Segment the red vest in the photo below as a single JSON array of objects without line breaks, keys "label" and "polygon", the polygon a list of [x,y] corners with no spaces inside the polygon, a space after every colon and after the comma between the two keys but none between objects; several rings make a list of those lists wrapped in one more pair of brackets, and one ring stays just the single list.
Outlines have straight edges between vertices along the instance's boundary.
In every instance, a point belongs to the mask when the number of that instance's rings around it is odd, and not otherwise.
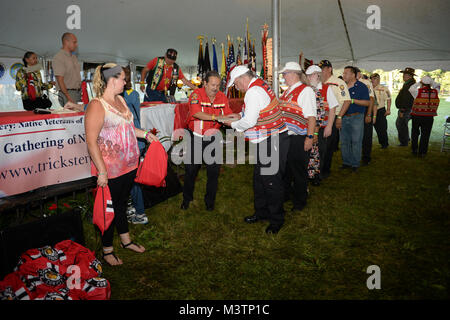
[{"label": "red vest", "polygon": [[437,110],[440,101],[438,97],[438,92],[436,89],[432,89],[425,87],[423,87],[418,89],[418,94],[413,103],[411,115],[418,116],[437,116]]},{"label": "red vest", "polygon": [[[286,128],[286,125],[282,115],[278,100],[269,85],[261,79],[258,78],[250,85],[248,89],[257,86],[263,88],[265,92],[269,95],[271,101],[268,106],[261,110],[259,114],[259,117],[255,126],[248,129],[244,132],[246,139],[253,140],[269,136],[278,133]],[[245,115],[245,103],[242,110]]]},{"label": "red vest", "polygon": [[302,107],[298,105],[298,97],[303,90],[307,87],[305,84],[303,84],[293,90],[287,95],[288,90],[287,89],[280,98],[280,105],[283,115],[284,119],[289,130],[293,132],[298,135],[306,135],[307,131],[308,121],[304,116]]},{"label": "red vest", "polygon": [[211,121],[206,121],[195,118],[193,115],[198,112],[202,112],[210,114],[214,114],[215,116],[226,115],[232,113],[231,109],[229,108],[227,98],[223,92],[218,92],[212,104],[206,93],[205,88],[198,88],[200,89],[195,89],[189,98],[189,117],[188,128],[192,131],[198,134],[203,135],[210,129],[215,129],[207,133],[211,134],[214,130],[220,129],[221,125],[219,122]]}]

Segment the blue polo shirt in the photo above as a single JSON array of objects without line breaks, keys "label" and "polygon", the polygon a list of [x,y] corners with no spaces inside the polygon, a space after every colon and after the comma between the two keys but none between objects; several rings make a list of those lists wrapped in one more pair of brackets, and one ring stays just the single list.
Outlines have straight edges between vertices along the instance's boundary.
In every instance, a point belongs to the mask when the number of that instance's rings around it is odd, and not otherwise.
[{"label": "blue polo shirt", "polygon": [[[350,94],[351,99],[365,100],[369,100],[370,102],[369,91],[366,85],[359,81],[356,81],[353,87],[349,87],[348,89]],[[367,107],[361,106],[354,103],[351,103],[346,113],[347,114],[358,113],[365,113]]]}]

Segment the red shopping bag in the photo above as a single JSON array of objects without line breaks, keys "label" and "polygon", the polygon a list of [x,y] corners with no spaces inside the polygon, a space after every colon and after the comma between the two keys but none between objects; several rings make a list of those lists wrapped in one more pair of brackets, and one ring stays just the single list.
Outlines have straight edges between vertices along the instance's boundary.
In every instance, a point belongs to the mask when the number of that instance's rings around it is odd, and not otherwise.
[{"label": "red shopping bag", "polygon": [[32,101],[36,100],[36,91],[34,83],[34,79],[32,73],[28,73],[27,80],[27,93],[30,100]]},{"label": "red shopping bag", "polygon": [[111,224],[114,218],[114,211],[112,203],[110,191],[108,186],[104,187],[98,187],[95,200],[93,211],[93,224],[97,225],[103,235],[105,230],[107,230]]},{"label": "red shopping bag", "polygon": [[166,185],[165,179],[167,175],[167,166],[168,156],[162,144],[158,141],[153,141],[150,145],[145,156],[144,160],[140,163],[135,180],[135,182],[146,185],[150,186],[161,187],[165,187]]}]

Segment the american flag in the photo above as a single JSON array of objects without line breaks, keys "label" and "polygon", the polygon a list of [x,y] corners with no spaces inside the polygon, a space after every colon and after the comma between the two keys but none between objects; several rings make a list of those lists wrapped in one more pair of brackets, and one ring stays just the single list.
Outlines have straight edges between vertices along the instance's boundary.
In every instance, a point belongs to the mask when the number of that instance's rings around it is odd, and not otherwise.
[{"label": "american flag", "polygon": [[227,72],[228,74],[232,66],[235,62],[234,48],[234,44],[233,46],[232,42],[229,48],[229,53],[226,61],[227,65]]}]

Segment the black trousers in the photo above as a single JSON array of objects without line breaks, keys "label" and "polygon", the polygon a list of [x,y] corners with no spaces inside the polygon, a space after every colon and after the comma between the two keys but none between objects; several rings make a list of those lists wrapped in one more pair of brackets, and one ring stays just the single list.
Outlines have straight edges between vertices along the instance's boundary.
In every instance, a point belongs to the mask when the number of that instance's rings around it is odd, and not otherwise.
[{"label": "black trousers", "polygon": [[[412,121],[411,140],[412,152],[420,154],[426,154],[428,150],[429,141],[431,133],[434,120],[434,117],[411,116]],[[420,135],[420,141],[418,140]]]},{"label": "black trousers", "polygon": [[104,247],[111,247],[113,244],[114,228],[116,228],[119,235],[129,232],[128,223],[126,215],[127,205],[133,183],[136,176],[137,170],[133,170],[133,171],[113,179],[108,179],[108,186],[110,190],[114,211],[114,219],[111,224],[109,228],[105,231],[102,237],[102,243]]},{"label": "black trousers", "polygon": [[385,115],[386,110],[385,108],[381,108],[377,110],[377,115],[376,122],[374,125],[375,131],[376,131],[379,143],[382,147],[386,147],[389,145],[388,140],[388,135],[387,131],[388,127],[387,119]]},{"label": "black trousers", "polygon": [[334,152],[338,150],[339,138],[339,132],[336,127],[335,123],[337,122],[335,120],[333,123],[331,135],[325,139],[326,141],[326,151],[322,157],[322,153],[321,155],[321,173],[329,174],[331,172],[331,168],[332,160]]},{"label": "black trousers", "polygon": [[[188,202],[193,201],[194,197],[195,180],[202,165],[204,159],[199,163],[197,163],[195,153],[201,151],[203,156],[204,150],[212,143],[217,143],[218,136],[213,136],[211,141],[207,141],[189,131],[191,139],[190,147],[188,151],[187,158],[190,161],[186,161],[185,166],[185,172],[183,190],[183,201]],[[216,163],[206,164],[207,176],[206,195],[205,193],[204,200],[207,207],[213,207],[215,203],[216,195],[218,187],[218,179],[221,166],[220,162],[218,158]],[[213,149],[212,156],[215,157],[215,152]]]},{"label": "black trousers", "polygon": [[306,205],[307,201],[308,174],[307,172],[309,157],[309,151],[305,151],[304,148],[305,136],[296,135],[289,136],[290,142],[288,155],[287,158],[287,167],[286,174],[284,177],[284,183],[285,191],[292,200],[294,209],[301,209]]},{"label": "black trousers", "polygon": [[[279,135],[270,137],[256,145],[257,156],[256,157],[257,160],[254,166],[253,183],[254,195],[254,203],[255,215],[260,219],[269,220],[270,224],[282,225],[284,222],[284,208],[283,210],[284,197],[283,178],[285,174],[287,155],[290,148],[289,146],[290,140],[287,131]],[[272,148],[273,139],[278,139],[278,143],[274,143]],[[278,161],[278,168],[275,168],[274,161]],[[270,159],[269,164],[267,159],[263,159],[262,155]]]},{"label": "black trousers", "polygon": [[370,162],[371,160],[372,145],[373,133],[373,124],[372,120],[369,124],[367,124],[364,119],[364,130],[362,148],[362,161],[366,162]]}]

